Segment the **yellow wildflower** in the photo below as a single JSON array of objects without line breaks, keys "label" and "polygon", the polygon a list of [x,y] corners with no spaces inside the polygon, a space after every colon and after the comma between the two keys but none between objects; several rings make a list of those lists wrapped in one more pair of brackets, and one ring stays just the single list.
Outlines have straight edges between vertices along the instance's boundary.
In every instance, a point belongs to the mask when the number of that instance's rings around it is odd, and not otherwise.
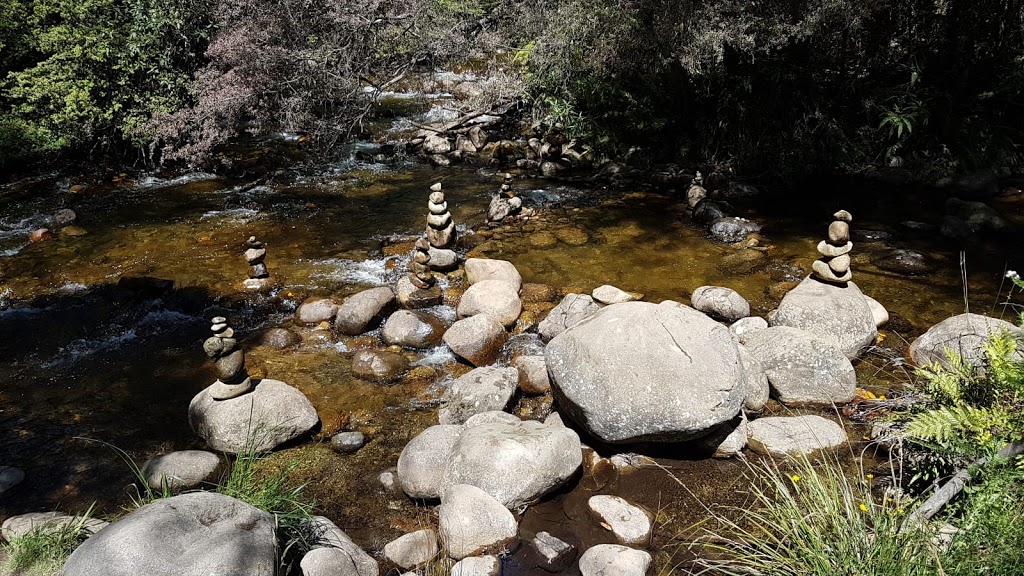
[{"label": "yellow wildflower", "polygon": [[859,507],[862,512],[866,512],[868,511],[868,507],[866,504],[862,503],[859,506]]},{"label": "yellow wildflower", "polygon": [[874,477],[874,475],[869,473],[869,474],[866,475],[866,477],[868,480],[872,480]]},{"label": "yellow wildflower", "polygon": [[791,479],[794,483],[800,481],[801,477],[798,475],[795,474],[791,476]]}]

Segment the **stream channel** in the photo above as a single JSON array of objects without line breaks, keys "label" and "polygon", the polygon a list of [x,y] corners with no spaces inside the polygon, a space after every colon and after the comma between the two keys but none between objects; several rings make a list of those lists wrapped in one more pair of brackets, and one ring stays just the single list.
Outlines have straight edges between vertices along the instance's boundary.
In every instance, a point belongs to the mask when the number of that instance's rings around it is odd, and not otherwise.
[{"label": "stream channel", "polygon": [[[965,309],[960,250],[965,249],[970,310],[1000,317],[1001,276],[1021,258],[996,242],[974,241],[964,247],[904,221],[938,223],[943,201],[928,190],[901,189],[864,179],[825,184],[818,195],[804,191],[736,201],[742,215],[762,224],[759,250],[718,243],[687,216],[681,190],[517,176],[514,186],[537,216],[488,229],[484,224],[487,206],[505,169],[467,163],[439,169],[413,160],[384,164],[350,160],[314,170],[294,165],[260,185],[204,173],[169,176],[136,173],[117,183],[94,183],[72,194],[73,178],[58,175],[0,187],[0,463],[24,469],[27,480],[0,497],[0,518],[31,511],[81,511],[95,502],[97,515],[116,515],[129,505],[133,472],[108,445],[124,450],[139,464],[159,452],[204,447],[187,425],[187,407],[192,397],[216,378],[201,348],[211,316],[226,315],[242,339],[251,375],[282,380],[301,390],[316,407],[323,425],[314,437],[270,455],[267,467],[295,466],[292,474],[318,508],[373,554],[404,532],[437,525],[429,508],[383,488],[377,475],[393,467],[407,441],[437,420],[437,408],[447,382],[469,370],[443,347],[411,355],[416,368],[389,387],[361,380],[350,373],[352,351],[381,346],[375,336],[340,337],[322,328],[293,326],[294,309],[309,296],[344,297],[369,287],[393,283],[406,270],[413,238],[423,230],[429,185],[442,181],[450,209],[466,240],[459,253],[511,260],[528,283],[547,284],[560,294],[589,291],[605,283],[643,294],[646,301],[688,300],[692,291],[702,285],[728,286],[749,299],[754,314],[765,316],[794,282],[806,275],[833,212],[841,207],[854,213],[854,231],[877,231],[854,237],[853,272],[860,289],[886,306],[893,320],[880,330],[884,339],[857,363],[858,386],[880,396],[896,392],[912,380],[903,360],[907,343],[932,325]],[[588,516],[585,499],[594,494],[617,494],[658,514],[653,546],[657,566],[669,562],[672,538],[707,515],[703,506],[744,505],[747,461],[700,459],[683,448],[628,448],[652,456],[660,466],[597,467],[559,493],[527,509],[519,521],[524,538],[543,529],[583,549],[615,539]],[[274,291],[262,295],[242,289],[247,269],[241,244],[253,234],[266,243]],[[79,214],[74,230],[31,245],[27,235],[64,206]],[[875,265],[897,248],[927,254],[929,269],[917,274],[894,273]],[[370,441],[350,456],[331,451],[330,436],[341,428],[363,431]],[[281,351],[261,344],[262,333],[282,325],[301,335],[301,344]],[[535,333],[512,337],[502,362],[519,352],[542,349]],[[542,399],[526,399],[515,406],[520,416],[542,418],[551,407]],[[521,550],[505,558],[507,573],[539,573]],[[422,95],[402,105],[425,116],[438,108],[435,100]],[[993,204],[1021,226],[1020,196]],[[852,455],[865,450],[864,428],[850,422]],[[173,279],[173,287],[121,278]],[[531,310],[540,318],[554,303]],[[605,458],[619,450],[597,446]],[[788,412],[774,403],[769,412]]]}]

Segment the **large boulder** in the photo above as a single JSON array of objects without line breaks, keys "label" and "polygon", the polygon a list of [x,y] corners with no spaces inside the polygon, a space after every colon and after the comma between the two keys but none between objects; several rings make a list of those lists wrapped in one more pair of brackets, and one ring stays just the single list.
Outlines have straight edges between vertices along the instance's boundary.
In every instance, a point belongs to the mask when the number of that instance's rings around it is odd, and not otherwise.
[{"label": "large boulder", "polygon": [[910,357],[916,365],[922,366],[935,362],[944,365],[948,365],[946,350],[951,350],[957,353],[972,365],[981,367],[985,360],[984,348],[988,338],[991,334],[1005,331],[1012,335],[1018,336],[1022,333],[1021,329],[1006,321],[971,313],[966,313],[948,318],[931,327],[910,345]]},{"label": "large boulder", "polygon": [[396,298],[393,289],[385,286],[365,290],[348,297],[336,311],[334,325],[341,334],[355,336],[377,327],[380,323],[396,306]]},{"label": "large boulder", "polygon": [[591,296],[578,294],[567,294],[559,304],[549,312],[547,316],[538,326],[538,331],[543,341],[548,342],[556,336],[594,314],[602,307],[595,302]]},{"label": "large boulder", "polygon": [[66,576],[173,576],[206,574],[271,575],[276,573],[277,561],[275,522],[272,515],[226,495],[200,491],[167,498],[144,506],[130,513],[87,540],[73,552],[64,565],[62,574]]},{"label": "large boulder", "polygon": [[461,318],[484,314],[506,327],[514,325],[522,310],[522,303],[518,295],[518,289],[506,280],[493,279],[480,281],[470,286],[460,298],[457,308],[457,314]]},{"label": "large boulder", "polygon": [[441,424],[462,424],[470,417],[479,413],[504,410],[512,398],[518,385],[519,373],[517,369],[489,366],[475,369],[455,380],[449,389],[446,402],[439,412],[439,420]]},{"label": "large boulder", "polygon": [[874,315],[863,294],[854,282],[848,282],[845,287],[818,281],[809,276],[785,295],[770,322],[771,326],[785,326],[802,329],[834,342],[849,359],[855,359],[862,349],[875,341],[878,335]]},{"label": "large boulder", "polygon": [[439,318],[431,314],[421,311],[399,310],[392,314],[384,324],[381,334],[382,338],[386,344],[419,349],[431,348],[439,344],[445,329],[445,323]]},{"label": "large boulder", "polygon": [[551,340],[545,352],[551,383],[561,409],[600,440],[610,443],[649,441],[677,441],[695,438],[738,415],[747,393],[746,379],[737,345],[728,329],[693,309],[674,302],[661,303],[627,302],[606,307]]},{"label": "large boulder", "polygon": [[503,547],[517,537],[518,525],[512,513],[494,498],[479,488],[469,485],[453,485],[444,492],[441,505],[438,509],[439,525],[438,529],[440,537],[448,556],[456,560],[489,552],[496,553],[501,551]]},{"label": "large boulder", "polygon": [[841,426],[832,421],[815,415],[791,417],[770,417],[757,419],[748,423],[748,444],[752,450],[763,455],[776,456],[796,456],[807,455],[819,450],[838,447],[847,442],[847,435]]},{"label": "large boulder", "polygon": [[315,408],[300,391],[283,382],[270,379],[254,380],[255,387],[252,392],[227,400],[215,400],[209,393],[210,388],[205,389],[195,396],[189,405],[188,418],[192,428],[212,449],[233,454],[248,452],[259,453],[271,450],[310,431],[320,421]]},{"label": "large boulder", "polygon": [[404,569],[411,569],[429,562],[438,554],[439,548],[435,532],[429,529],[425,529],[406,534],[386,544],[383,550],[384,556],[390,561]]},{"label": "large boulder", "polygon": [[502,280],[513,286],[517,292],[522,288],[522,277],[513,264],[507,261],[490,259],[471,258],[466,260],[465,267],[468,282],[472,285],[485,280]]},{"label": "large boulder", "polygon": [[719,286],[701,286],[694,291],[691,298],[691,302],[694,308],[716,319],[730,322],[734,322],[750,315],[750,306],[747,300],[734,290]]},{"label": "large boulder", "polygon": [[215,483],[223,469],[221,457],[216,454],[210,452],[198,450],[183,450],[156,456],[147,461],[141,468],[141,475],[152,490],[159,492],[164,485],[170,490],[175,492],[199,487],[205,483]]},{"label": "large boulder", "polygon": [[526,355],[516,357],[511,364],[512,367],[518,370],[519,384],[519,389],[526,394],[543,394],[549,392],[551,388],[545,359],[543,355]]},{"label": "large boulder", "polygon": [[442,481],[442,489],[459,484],[469,484],[482,489],[508,508],[514,508],[531,503],[564,484],[582,464],[582,449],[578,435],[569,428],[547,425],[534,421],[492,422],[465,428],[454,445]]},{"label": "large boulder", "polygon": [[833,341],[796,328],[776,326],[748,335],[746,348],[762,368],[777,399],[785,405],[843,403],[852,400],[855,394],[856,376],[852,365],[845,355],[836,347]]},{"label": "large boulder", "polygon": [[647,552],[615,544],[600,544],[589,549],[579,558],[579,569],[582,576],[644,576],[652,561],[651,555]]},{"label": "large boulder", "polygon": [[770,383],[767,375],[759,360],[752,355],[744,346],[740,345],[738,349],[744,370],[746,389],[743,408],[748,412],[757,413],[762,412],[766,406],[770,396]]},{"label": "large boulder", "polygon": [[458,425],[436,425],[428,428],[411,440],[401,452],[397,466],[398,479],[403,490],[410,498],[423,499],[435,499],[440,498],[442,491],[441,487],[448,461],[464,428]]},{"label": "large boulder", "polygon": [[482,366],[492,363],[497,359],[507,338],[507,334],[502,325],[489,316],[481,314],[457,321],[444,333],[443,340],[454,354],[475,366]]}]

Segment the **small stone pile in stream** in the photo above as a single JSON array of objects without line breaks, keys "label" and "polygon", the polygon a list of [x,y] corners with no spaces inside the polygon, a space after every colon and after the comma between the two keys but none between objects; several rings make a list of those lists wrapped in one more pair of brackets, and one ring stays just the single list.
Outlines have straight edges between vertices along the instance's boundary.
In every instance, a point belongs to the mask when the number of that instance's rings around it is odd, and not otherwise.
[{"label": "small stone pile in stream", "polygon": [[849,224],[852,220],[852,216],[848,211],[840,210],[833,215],[834,220],[830,225],[828,231],[828,239],[820,242],[816,248],[823,257],[815,261],[812,266],[814,278],[822,281],[836,284],[845,285],[852,279],[851,263],[849,253],[852,249],[849,232]]},{"label": "small stone pile in stream", "polygon": [[429,198],[426,234],[429,245],[439,249],[449,248],[456,241],[456,231],[454,222],[447,206],[440,182],[430,187],[431,193]]},{"label": "small stone pile in stream", "polygon": [[248,275],[250,277],[244,282],[245,288],[255,289],[262,288],[269,284],[269,272],[264,261],[266,257],[267,252],[264,244],[257,240],[255,236],[250,236],[245,245],[247,249],[244,254],[246,260],[250,267]]},{"label": "small stone pile in stream", "polygon": [[208,356],[213,359],[218,373],[218,379],[210,388],[210,396],[216,400],[224,400],[237,397],[252,390],[253,386],[250,378],[245,369],[245,362],[244,351],[239,347],[232,328],[228,325],[226,317],[216,317],[211,320],[213,336],[207,339],[203,345],[204,350]]},{"label": "small stone pile in stream", "polygon": [[492,198],[488,210],[487,220],[491,222],[499,222],[515,212],[519,211],[522,205],[522,199],[517,197],[512,189],[512,175],[506,172],[499,193]]},{"label": "small stone pile in stream", "polygon": [[440,304],[443,299],[442,289],[437,283],[430,269],[432,247],[426,238],[420,238],[416,243],[413,258],[409,265],[410,274],[401,278],[396,287],[396,295],[401,305],[408,308],[425,308]]},{"label": "small stone pile in stream", "polygon": [[429,267],[431,257],[429,251],[431,246],[425,238],[421,238],[416,242],[413,258],[409,265],[411,273],[409,279],[413,285],[420,289],[427,290],[431,288],[435,285],[436,281]]}]

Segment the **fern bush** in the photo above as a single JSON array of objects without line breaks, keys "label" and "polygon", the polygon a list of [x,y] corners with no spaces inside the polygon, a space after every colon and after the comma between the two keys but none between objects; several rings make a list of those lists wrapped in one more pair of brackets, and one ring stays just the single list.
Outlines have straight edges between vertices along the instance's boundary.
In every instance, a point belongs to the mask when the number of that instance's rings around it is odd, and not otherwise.
[{"label": "fern bush", "polygon": [[927,409],[913,416],[907,424],[907,433],[911,438],[937,451],[974,458],[993,454],[1006,444],[1024,439],[1024,365],[1019,352],[1021,341],[1003,330],[990,336],[985,346],[983,366],[975,366],[965,361],[956,351],[946,349],[947,365],[931,364],[920,369],[917,374],[922,377],[929,400]]}]

